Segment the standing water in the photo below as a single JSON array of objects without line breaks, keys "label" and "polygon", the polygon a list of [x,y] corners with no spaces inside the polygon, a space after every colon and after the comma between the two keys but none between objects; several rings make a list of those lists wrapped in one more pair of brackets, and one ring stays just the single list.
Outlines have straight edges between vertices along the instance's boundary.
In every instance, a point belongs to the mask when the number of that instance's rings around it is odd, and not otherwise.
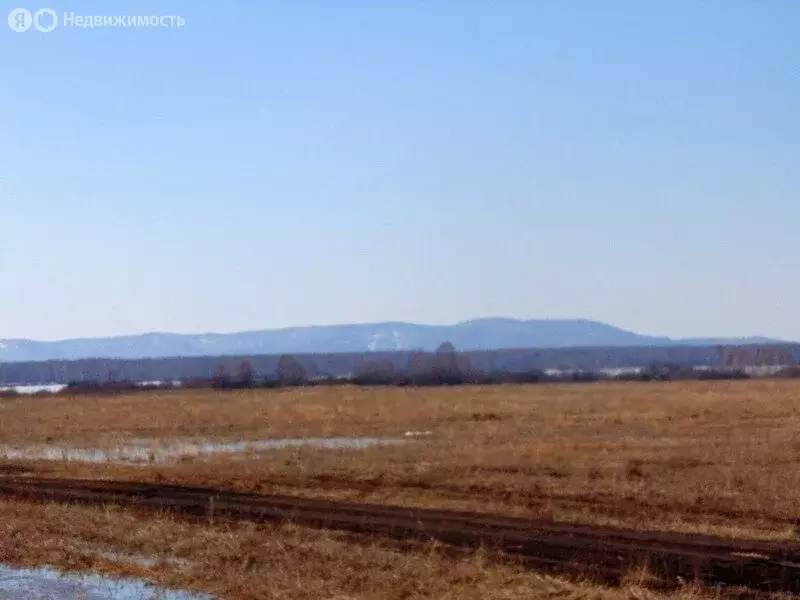
[{"label": "standing water", "polygon": [[26,569],[0,565],[0,597],[4,600],[214,600],[210,595],[163,589],[157,588],[146,582],[136,579],[119,579],[109,578],[98,575],[81,575],[63,574],[51,568]]},{"label": "standing water", "polygon": [[166,463],[185,457],[198,457],[203,455],[256,453],[293,447],[312,447],[332,449],[360,449],[373,446],[397,444],[407,441],[401,439],[361,437],[341,438],[316,438],[282,439],[230,442],[166,442],[155,440],[134,440],[127,444],[109,449],[85,448],[51,445],[41,445],[21,447],[0,444],[0,458],[11,460],[39,460],[134,464]]}]

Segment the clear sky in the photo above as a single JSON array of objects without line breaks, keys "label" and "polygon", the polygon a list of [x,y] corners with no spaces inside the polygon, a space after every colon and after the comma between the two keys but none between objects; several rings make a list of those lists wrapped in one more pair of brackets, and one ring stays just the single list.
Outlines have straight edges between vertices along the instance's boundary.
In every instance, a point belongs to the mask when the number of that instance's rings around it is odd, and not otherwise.
[{"label": "clear sky", "polygon": [[[219,332],[298,325],[393,320],[447,324],[479,316],[597,319],[643,333],[675,336],[764,335],[800,340],[800,6],[799,0],[584,0],[288,0],[274,2],[0,0],[0,337],[47,339],[156,331]],[[46,7],[83,15],[179,15],[186,20],[182,28],[119,28],[13,32],[5,22],[10,9]]]}]

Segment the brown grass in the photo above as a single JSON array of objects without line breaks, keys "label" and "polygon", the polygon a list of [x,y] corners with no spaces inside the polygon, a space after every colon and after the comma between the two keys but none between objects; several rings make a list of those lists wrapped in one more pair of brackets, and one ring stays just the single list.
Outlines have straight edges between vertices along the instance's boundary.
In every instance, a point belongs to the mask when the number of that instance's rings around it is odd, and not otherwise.
[{"label": "brown grass", "polygon": [[[471,554],[453,555],[430,543],[396,544],[361,537],[289,526],[220,525],[216,526],[190,525],[167,517],[145,516],[114,508],[104,509],[0,502],[0,537],[5,541],[0,547],[0,562],[23,566],[52,565],[67,571],[94,571],[115,576],[137,576],[163,586],[209,592],[219,599],[247,600],[381,600],[386,599],[493,600],[527,598],[583,598],[601,600],[684,600],[716,597],[690,588],[668,595],[656,594],[640,586],[646,574],[632,571],[629,583],[617,590],[530,572],[501,556],[479,551]],[[145,556],[158,559],[155,566],[140,566],[126,560],[125,555]],[[101,551],[117,553],[119,557],[100,555]]]},{"label": "brown grass", "polygon": [[800,381],[621,383],[549,386],[507,386],[418,389],[378,388],[319,388],[221,393],[208,391],[103,398],[87,397],[17,400],[0,404],[0,440],[16,443],[52,442],[109,445],[136,438],[199,438],[225,440],[351,435],[396,435],[408,430],[432,430],[434,437],[402,446],[353,451],[294,449],[252,457],[220,456],[143,469],[104,465],[37,465],[51,474],[113,477],[214,485],[237,489],[421,506],[465,509],[651,529],[705,532],[734,537],[796,539],[795,523],[800,510]]}]

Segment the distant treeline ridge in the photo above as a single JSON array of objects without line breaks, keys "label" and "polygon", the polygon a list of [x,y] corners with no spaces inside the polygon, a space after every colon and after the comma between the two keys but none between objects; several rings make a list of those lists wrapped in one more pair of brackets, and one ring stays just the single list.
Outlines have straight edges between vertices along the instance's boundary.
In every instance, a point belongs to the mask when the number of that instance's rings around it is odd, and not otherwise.
[{"label": "distant treeline ridge", "polygon": [[101,359],[8,363],[0,363],[0,385],[48,384],[168,381],[217,383],[247,380],[260,385],[280,385],[292,381],[312,382],[327,381],[373,382],[403,384],[451,378],[464,382],[538,380],[556,377],[549,372],[569,373],[571,377],[609,377],[608,370],[625,369],[619,376],[629,375],[633,369],[641,369],[641,377],[660,377],[667,372],[673,377],[716,372],[743,372],[747,367],[796,366],[800,357],[800,345],[724,347],[664,347],[521,349],[459,352],[447,341],[435,352],[376,352],[372,353],[199,357],[130,360]]}]

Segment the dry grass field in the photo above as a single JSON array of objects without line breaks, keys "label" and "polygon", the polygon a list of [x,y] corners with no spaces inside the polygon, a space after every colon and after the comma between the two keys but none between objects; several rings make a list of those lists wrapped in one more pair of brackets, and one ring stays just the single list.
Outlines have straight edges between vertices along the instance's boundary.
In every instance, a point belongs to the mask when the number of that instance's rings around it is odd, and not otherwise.
[{"label": "dry grass field", "polygon": [[96,476],[210,485],[248,491],[277,492],[374,502],[472,510],[651,529],[707,532],[725,536],[794,539],[800,509],[800,383],[790,380],[732,382],[605,383],[577,385],[465,387],[418,389],[340,387],[226,392],[185,392],[104,397],[60,397],[13,400],[0,404],[0,441],[18,445],[41,443],[109,446],[143,437],[168,442],[177,438],[227,441],[293,437],[356,436],[397,436],[408,430],[431,431],[433,435],[400,445],[354,450],[299,448],[258,454],[205,456],[144,468],[107,464],[37,463],[35,468],[49,475]]},{"label": "dry grass field", "polygon": [[[642,572],[631,572],[626,584],[616,589],[535,573],[504,557],[487,552],[455,553],[431,543],[395,543],[366,537],[303,528],[295,526],[224,525],[220,526],[192,525],[163,516],[144,516],[116,508],[103,509],[0,502],[1,562],[21,566],[53,565],[65,571],[92,571],[118,577],[139,577],[165,587],[209,593],[221,600],[426,600],[501,600],[543,598],[602,600],[704,600],[719,597],[719,593],[704,592],[690,586],[671,593],[652,592],[642,585]],[[154,560],[151,564],[137,564],[142,557]]]},{"label": "dry grass field", "polygon": [[[113,396],[64,396],[9,400],[0,403],[0,442],[21,447],[40,444],[106,447],[142,439],[165,444],[180,440],[226,441],[339,436],[399,437],[406,431],[431,431],[431,435],[396,445],[355,450],[297,448],[261,453],[205,456],[146,466],[27,461],[5,467],[24,468],[33,474],[198,484],[240,490],[413,506],[458,509],[653,530],[700,532],[735,538],[796,540],[800,498],[800,382],[788,380],[728,382],[614,383],[409,389],[340,387],[223,392],[199,391]],[[0,506],[4,539],[13,534],[20,544],[5,544],[0,562],[31,564],[44,561],[72,568],[121,569],[100,559],[80,558],[72,542],[104,544],[121,551],[188,558],[196,567],[182,570],[166,562],[151,570],[129,565],[124,569],[167,584],[204,589],[225,598],[420,598],[639,597],[650,594],[637,587],[609,590],[530,573],[510,562],[480,553],[457,558],[425,545],[402,548],[393,543],[295,527],[203,527],[170,520],[133,517],[123,511],[54,506],[38,507],[8,503]]]}]

